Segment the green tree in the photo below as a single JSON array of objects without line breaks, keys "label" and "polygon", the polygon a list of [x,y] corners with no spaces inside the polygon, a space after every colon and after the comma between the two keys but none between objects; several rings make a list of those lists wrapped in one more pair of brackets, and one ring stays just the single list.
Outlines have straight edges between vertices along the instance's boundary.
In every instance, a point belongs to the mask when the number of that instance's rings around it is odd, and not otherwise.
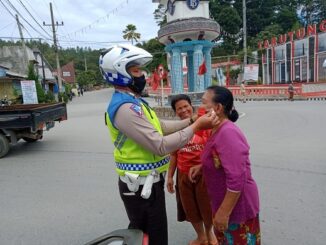
[{"label": "green tree", "polygon": [[156,8],[153,14],[154,14],[154,20],[155,18],[157,25],[158,23],[158,26],[162,27],[163,25],[167,23],[166,10],[165,6],[163,4],[159,4],[157,10]]},{"label": "green tree", "polygon": [[326,1],[324,0],[304,0],[300,1],[300,13],[301,21],[304,26],[311,24],[319,23],[321,21],[325,18],[326,14]]},{"label": "green tree", "polygon": [[98,83],[96,72],[91,70],[86,70],[88,71],[82,71],[77,74],[77,81],[81,86],[86,87],[90,85],[93,85]]},{"label": "green tree", "polygon": [[167,67],[166,54],[164,50],[164,48],[165,46],[159,42],[155,37],[154,39],[150,39],[150,40],[141,44],[137,44],[137,46],[144,49],[149,52],[153,55],[153,60],[146,68],[150,71],[156,70],[154,69],[157,68],[159,64],[162,64],[166,69]]},{"label": "green tree", "polygon": [[128,24],[126,27],[126,28],[123,32],[123,38],[129,41],[133,44],[133,41],[137,41],[136,42],[141,38],[141,34],[136,32],[136,26],[132,24]]}]

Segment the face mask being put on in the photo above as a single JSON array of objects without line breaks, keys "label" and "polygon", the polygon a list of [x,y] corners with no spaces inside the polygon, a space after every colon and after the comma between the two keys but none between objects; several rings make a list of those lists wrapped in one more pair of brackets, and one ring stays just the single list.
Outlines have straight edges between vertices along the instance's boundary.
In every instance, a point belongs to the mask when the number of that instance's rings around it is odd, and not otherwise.
[{"label": "face mask being put on", "polygon": [[133,77],[133,83],[128,86],[132,91],[138,94],[142,94],[141,93],[144,89],[146,84],[146,80],[144,75],[143,75],[139,77]]}]

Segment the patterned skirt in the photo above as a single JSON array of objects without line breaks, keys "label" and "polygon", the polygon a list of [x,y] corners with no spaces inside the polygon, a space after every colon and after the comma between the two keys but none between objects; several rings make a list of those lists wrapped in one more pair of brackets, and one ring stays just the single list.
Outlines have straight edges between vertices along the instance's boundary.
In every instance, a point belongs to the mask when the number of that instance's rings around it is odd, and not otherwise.
[{"label": "patterned skirt", "polygon": [[258,217],[246,221],[246,222],[239,224],[229,224],[228,229],[224,232],[220,232],[216,230],[215,229],[215,233],[220,245],[260,245],[261,243],[260,228],[259,220],[259,216],[256,216]]}]

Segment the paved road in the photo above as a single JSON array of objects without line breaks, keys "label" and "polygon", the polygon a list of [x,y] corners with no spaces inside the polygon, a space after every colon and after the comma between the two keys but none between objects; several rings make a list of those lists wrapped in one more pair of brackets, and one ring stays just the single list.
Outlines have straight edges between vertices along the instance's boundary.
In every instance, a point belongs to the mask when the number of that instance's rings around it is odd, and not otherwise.
[{"label": "paved road", "polygon": [[[20,143],[12,149],[8,156],[0,160],[0,244],[9,245],[13,244],[42,245],[75,245],[84,243],[117,228],[124,228],[127,224],[127,219],[117,191],[117,178],[113,170],[113,147],[109,140],[107,129],[104,125],[104,111],[112,90],[103,90],[86,93],[68,105],[69,119],[44,134],[44,139],[34,144]],[[236,103],[237,108],[246,115],[237,122],[246,134],[251,145],[251,155],[253,166],[253,174],[260,188],[262,232],[263,245],[296,245],[300,244],[315,245],[323,245],[326,238],[326,128],[326,101],[277,102],[249,102],[244,104]],[[170,245],[183,245],[194,236],[190,225],[175,222],[176,208],[174,196],[167,194],[167,206],[169,218],[169,229]]]}]

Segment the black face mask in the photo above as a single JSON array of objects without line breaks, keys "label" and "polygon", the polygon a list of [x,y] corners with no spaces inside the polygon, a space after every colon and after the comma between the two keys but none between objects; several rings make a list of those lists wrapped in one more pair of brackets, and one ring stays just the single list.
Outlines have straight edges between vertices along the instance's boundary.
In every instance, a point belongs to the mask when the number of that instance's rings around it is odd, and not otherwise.
[{"label": "black face mask", "polygon": [[144,75],[140,76],[142,77],[133,77],[133,82],[128,87],[134,92],[138,94],[142,94],[141,93],[144,89],[146,84],[146,80]]}]

